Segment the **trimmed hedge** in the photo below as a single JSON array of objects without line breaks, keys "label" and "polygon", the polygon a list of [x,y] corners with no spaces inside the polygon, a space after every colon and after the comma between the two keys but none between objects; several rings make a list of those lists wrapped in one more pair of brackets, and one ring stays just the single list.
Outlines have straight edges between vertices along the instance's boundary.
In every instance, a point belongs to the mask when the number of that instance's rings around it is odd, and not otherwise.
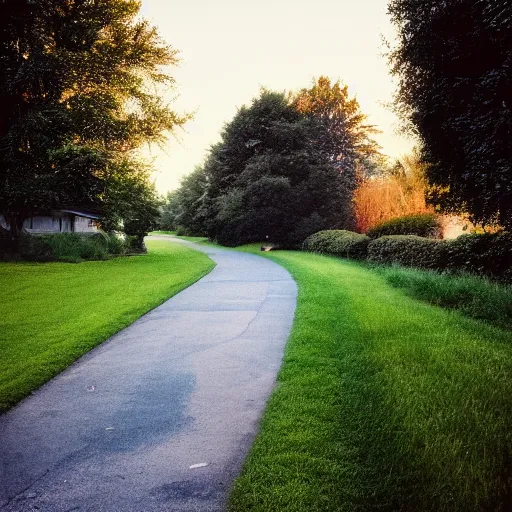
[{"label": "trimmed hedge", "polygon": [[454,272],[462,272],[484,276],[512,283],[512,234],[505,232],[495,234],[474,234],[462,235],[452,240],[441,240],[429,239],[411,235],[405,236],[385,236],[371,241],[368,246],[368,261],[385,264],[397,263],[406,266]]},{"label": "trimmed hedge", "polygon": [[368,260],[372,262],[383,264],[396,263],[406,266],[411,266],[430,269],[437,268],[437,249],[441,241],[434,239],[421,237],[413,235],[391,235],[384,236],[370,242],[368,248]]},{"label": "trimmed hedge", "polygon": [[388,220],[381,223],[368,230],[367,235],[373,239],[388,235],[414,235],[429,238],[440,238],[442,233],[442,227],[436,214],[414,214]]},{"label": "trimmed hedge", "polygon": [[404,266],[457,273],[465,273],[488,277],[495,280],[512,283],[512,233],[506,232],[479,234],[466,234],[450,240],[442,240],[411,235],[388,235],[372,240],[368,236],[344,230],[326,230],[314,234],[308,237],[303,244],[303,250],[355,259],[366,259],[371,262],[381,264],[399,264]]},{"label": "trimmed hedge", "polygon": [[330,254],[349,258],[360,259],[365,259],[367,256],[367,251],[370,240],[368,236],[345,230],[324,230],[316,233],[308,237],[303,244],[303,249],[307,251],[313,252]]}]

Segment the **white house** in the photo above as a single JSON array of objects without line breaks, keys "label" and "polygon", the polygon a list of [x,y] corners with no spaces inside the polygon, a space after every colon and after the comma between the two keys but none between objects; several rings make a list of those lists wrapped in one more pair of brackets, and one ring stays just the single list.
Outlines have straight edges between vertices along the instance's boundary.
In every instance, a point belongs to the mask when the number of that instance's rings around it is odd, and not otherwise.
[{"label": "white house", "polygon": [[[48,215],[39,214],[28,218],[24,221],[23,228],[29,233],[36,233],[40,234],[49,233],[72,232],[83,233],[92,233],[98,231],[98,223],[100,216],[96,213],[77,208],[78,209],[65,209],[53,211]],[[2,215],[0,215],[0,226],[8,230],[8,225]]]}]

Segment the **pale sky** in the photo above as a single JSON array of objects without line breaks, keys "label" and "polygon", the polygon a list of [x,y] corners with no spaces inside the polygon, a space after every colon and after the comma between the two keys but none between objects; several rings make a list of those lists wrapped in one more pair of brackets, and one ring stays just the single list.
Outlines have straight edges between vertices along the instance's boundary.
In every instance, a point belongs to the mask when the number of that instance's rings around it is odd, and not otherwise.
[{"label": "pale sky", "polygon": [[178,132],[179,141],[170,139],[164,150],[152,149],[152,156],[157,171],[155,175],[158,190],[162,193],[177,188],[181,177],[191,172],[195,166],[202,163],[210,145],[218,141],[223,124],[231,120],[240,106],[250,103],[262,86],[272,90],[295,90],[310,86],[314,78],[325,75],[334,81],[340,79],[348,85],[350,95],[357,97],[363,112],[368,115],[368,122],[377,126],[383,133],[375,137],[387,155],[397,157],[409,151],[413,143],[395,134],[398,119],[382,104],[391,101],[393,85],[383,53],[381,35],[391,38],[393,31],[386,13],[387,0],[260,0],[250,2],[246,0],[182,0],[175,2],[163,0],[142,0],[142,15],[156,26],[164,40],[180,52],[181,64],[169,70],[177,82],[177,98],[172,104],[173,110],[195,112],[195,118]]}]

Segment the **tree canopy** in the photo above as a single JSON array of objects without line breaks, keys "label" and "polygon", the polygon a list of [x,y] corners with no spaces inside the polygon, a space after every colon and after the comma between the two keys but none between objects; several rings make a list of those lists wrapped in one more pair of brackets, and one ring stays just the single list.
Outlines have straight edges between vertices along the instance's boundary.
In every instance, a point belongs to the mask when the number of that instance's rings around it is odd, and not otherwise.
[{"label": "tree canopy", "polygon": [[177,114],[149,89],[155,85],[172,86],[173,79],[161,70],[161,66],[176,64],[176,52],[160,39],[156,29],[138,17],[140,2],[135,0],[5,0],[0,5],[0,194],[1,212],[9,222],[14,237],[21,228],[24,219],[34,212],[75,205],[111,211],[113,193],[109,187],[119,188],[120,181],[127,180],[126,187],[139,190],[138,197],[153,203],[152,189],[136,161],[135,152],[143,143],[160,141],[165,130],[171,131],[185,122],[186,118]]},{"label": "tree canopy", "polygon": [[512,228],[512,186],[511,175],[512,153],[512,116],[510,94],[512,87],[512,6],[510,0],[496,0],[492,2],[481,0],[392,0],[389,4],[389,12],[398,32],[398,43],[390,55],[393,73],[399,78],[397,97],[398,109],[422,141],[422,160],[428,164],[427,177],[430,184],[429,201],[447,211],[469,213],[473,221],[484,223],[497,222],[508,228]]},{"label": "tree canopy", "polygon": [[364,125],[364,118],[356,101],[348,97],[347,88],[337,83],[332,85],[328,79],[320,78],[311,89],[305,89],[296,94],[287,94],[265,90],[247,106],[240,108],[232,121],[225,125],[221,135],[223,140],[212,148],[202,168],[195,171],[190,182],[184,181],[177,194],[182,198],[182,212],[188,211],[192,216],[181,215],[181,226],[196,233],[202,232],[224,244],[233,245],[255,241],[267,240],[290,246],[297,245],[313,232],[329,228],[349,228],[353,226],[352,196],[356,185],[356,165],[376,151],[376,146],[370,137],[371,128]]}]

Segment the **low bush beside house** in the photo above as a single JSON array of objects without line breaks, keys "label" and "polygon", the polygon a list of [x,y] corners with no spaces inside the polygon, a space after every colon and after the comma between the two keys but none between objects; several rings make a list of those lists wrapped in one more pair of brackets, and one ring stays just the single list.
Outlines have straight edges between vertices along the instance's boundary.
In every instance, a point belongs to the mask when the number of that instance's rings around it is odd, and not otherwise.
[{"label": "low bush beside house", "polygon": [[134,252],[130,245],[131,241],[129,237],[122,238],[115,234],[109,234],[102,232],[97,232],[93,234],[67,233],[45,234],[37,235],[25,234],[20,238],[15,248],[6,249],[5,254],[6,259],[19,259],[38,262],[57,261],[74,261],[106,259],[111,256],[124,254],[128,252]]},{"label": "low bush beside house", "polygon": [[322,253],[335,255],[343,257],[358,259],[365,259],[367,255],[367,250],[370,238],[364,235],[345,230],[325,230],[314,234],[308,237],[303,244],[303,249],[310,252]]},{"label": "low bush beside house", "polygon": [[367,235],[373,239],[388,235],[414,235],[429,238],[441,238],[442,228],[438,218],[435,214],[415,214],[396,218],[385,221],[375,226],[367,231]]}]

